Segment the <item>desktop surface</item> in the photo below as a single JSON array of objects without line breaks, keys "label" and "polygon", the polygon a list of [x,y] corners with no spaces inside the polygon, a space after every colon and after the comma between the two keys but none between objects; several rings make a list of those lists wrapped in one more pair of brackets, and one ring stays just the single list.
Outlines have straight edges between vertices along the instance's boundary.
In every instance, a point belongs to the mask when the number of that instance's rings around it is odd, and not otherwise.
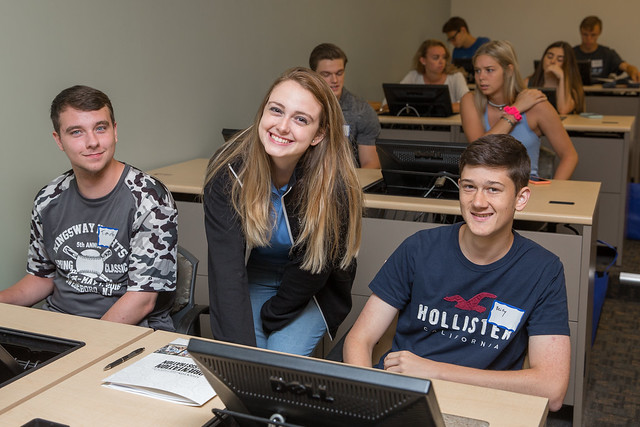
[{"label": "desktop surface", "polygon": [[[134,326],[45,311],[39,309],[0,304],[0,326],[83,341],[86,345],[51,363],[34,373],[6,386],[0,394],[0,422],[4,425],[22,425],[36,418],[71,425],[109,426],[118,425],[155,426],[189,425],[200,426],[212,418],[212,408],[224,408],[222,401],[217,396],[200,407],[181,405],[111,389],[101,385],[102,380],[113,373],[125,368],[177,338],[190,338],[184,335]],[[442,412],[456,419],[471,419],[484,421],[493,427],[508,426],[538,426],[544,424],[547,412],[547,399],[539,397],[437,380],[432,380],[433,386]],[[140,347],[145,347],[145,351],[137,357],[123,363],[109,372],[104,372],[104,366],[115,359]],[[380,179],[380,170],[363,170],[358,172],[362,183]],[[444,415],[447,426],[449,416]]]},{"label": "desktop surface", "polygon": [[446,180],[441,184],[437,184],[438,176],[428,178],[423,188],[417,188],[414,186],[409,186],[387,185],[384,179],[379,180],[363,188],[363,192],[367,194],[385,195],[396,196],[450,200],[458,200],[459,196],[458,188]]},{"label": "desktop surface", "polygon": [[5,385],[0,393],[0,414],[28,398],[77,373],[120,348],[148,334],[152,334],[152,329],[92,319],[47,311],[40,309],[4,304],[0,304],[0,326],[7,328],[81,342],[86,344],[60,358],[53,361],[24,377]]},{"label": "desktop surface", "polygon": [[[562,180],[552,180],[551,185],[532,186],[532,196],[524,211],[516,213],[515,219],[535,221],[563,222],[577,224],[591,225],[601,184],[597,182]],[[173,194],[201,195],[208,158],[200,158],[163,167],[149,172],[164,183]],[[446,200],[377,194],[365,194],[364,201],[367,208],[385,209],[460,215],[458,200]],[[360,186],[365,187],[382,178],[380,169],[357,169]],[[569,116],[568,120],[579,129],[582,122],[589,123],[590,119],[582,118],[578,116]],[[571,204],[552,204],[552,200],[574,202]],[[625,117],[621,126],[628,129],[629,121]],[[610,124],[615,130],[621,124]]]}]

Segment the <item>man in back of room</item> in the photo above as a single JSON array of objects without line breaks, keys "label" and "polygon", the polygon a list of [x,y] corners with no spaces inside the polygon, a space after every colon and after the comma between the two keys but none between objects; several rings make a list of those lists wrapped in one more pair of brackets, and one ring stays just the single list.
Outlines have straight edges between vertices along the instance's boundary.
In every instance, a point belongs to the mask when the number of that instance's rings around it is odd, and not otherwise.
[{"label": "man in back of room", "polygon": [[475,37],[470,34],[468,26],[465,20],[460,17],[452,17],[443,25],[442,32],[445,33],[448,42],[454,46],[451,59],[472,58],[478,48],[483,44],[491,40],[486,37]]},{"label": "man in back of room", "polygon": [[603,25],[601,20],[596,16],[588,16],[582,20],[580,26],[581,44],[573,47],[577,60],[589,60],[591,63],[591,73],[592,77],[601,78],[607,78],[611,74],[618,74],[625,71],[631,79],[636,82],[640,81],[640,75],[638,68],[622,60],[615,50],[598,44],[598,39],[602,32]]},{"label": "man in back of room", "polygon": [[339,102],[345,119],[345,134],[352,145],[357,167],[365,168],[380,168],[380,162],[376,151],[375,142],[380,132],[380,124],[373,108],[365,101],[349,92],[344,86],[345,72],[347,61],[346,54],[336,45],[329,43],[322,43],[314,48],[310,55],[309,62],[310,68],[320,74],[329,85]]}]

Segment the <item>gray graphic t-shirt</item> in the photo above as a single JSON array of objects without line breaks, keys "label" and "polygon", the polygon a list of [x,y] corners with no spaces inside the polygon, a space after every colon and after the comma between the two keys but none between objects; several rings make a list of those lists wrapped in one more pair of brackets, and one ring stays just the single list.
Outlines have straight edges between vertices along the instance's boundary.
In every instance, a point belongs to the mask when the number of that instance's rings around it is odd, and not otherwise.
[{"label": "gray graphic t-shirt", "polygon": [[160,291],[155,310],[139,325],[168,330],[174,329],[169,314],[172,297],[176,282],[177,210],[171,195],[159,181],[126,164],[122,176],[112,192],[99,199],[86,199],[79,193],[73,172],[69,171],[54,180],[42,189],[36,197],[32,214],[30,243],[27,271],[37,276],[54,278],[54,292],[46,300],[45,309],[99,319],[127,291]]}]

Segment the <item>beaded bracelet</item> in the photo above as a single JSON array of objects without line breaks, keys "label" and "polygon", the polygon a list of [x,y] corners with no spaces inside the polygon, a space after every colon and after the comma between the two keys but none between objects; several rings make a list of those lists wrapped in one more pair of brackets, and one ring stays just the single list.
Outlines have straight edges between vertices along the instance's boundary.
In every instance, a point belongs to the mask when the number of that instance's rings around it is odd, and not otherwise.
[{"label": "beaded bracelet", "polygon": [[511,120],[508,118],[504,116],[501,116],[500,118],[506,121],[513,127],[515,127],[516,123],[515,123]]},{"label": "beaded bracelet", "polygon": [[505,106],[503,109],[504,112],[513,116],[517,122],[521,121],[522,117],[519,111],[516,107],[510,106]]}]

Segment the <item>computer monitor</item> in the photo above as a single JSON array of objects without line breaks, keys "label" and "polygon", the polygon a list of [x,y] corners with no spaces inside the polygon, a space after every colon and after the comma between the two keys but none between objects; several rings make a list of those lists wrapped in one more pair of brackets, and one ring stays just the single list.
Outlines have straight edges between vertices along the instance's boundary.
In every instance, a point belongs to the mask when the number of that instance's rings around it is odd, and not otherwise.
[{"label": "computer monitor", "polygon": [[383,89],[391,115],[402,116],[439,117],[447,117],[453,115],[448,85],[431,85],[413,84],[383,83]]},{"label": "computer monitor", "polygon": [[473,58],[454,58],[452,61],[453,65],[466,71],[466,80],[469,85],[475,83],[474,71]]},{"label": "computer monitor", "polygon": [[591,60],[578,60],[577,63],[583,86],[587,86],[592,85],[591,70]]},{"label": "computer monitor", "polygon": [[[256,348],[214,341],[206,341],[192,338],[189,342],[188,351],[225,405],[226,411],[239,426],[266,426],[270,420],[280,421],[276,425],[331,426],[339,427],[380,426],[444,426],[444,422],[430,381],[374,369],[362,368],[330,361],[269,351]],[[236,425],[229,421],[220,421],[220,425]],[[216,414],[224,411],[214,410]]]},{"label": "computer monitor", "polygon": [[466,143],[438,142],[394,139],[377,139],[376,147],[381,166],[385,194],[438,198],[457,199],[459,195],[457,184],[459,176],[459,160],[467,145]]},{"label": "computer monitor", "polygon": [[557,90],[556,88],[546,87],[532,87],[532,89],[537,89],[544,93],[547,97],[547,99],[557,111]]}]

